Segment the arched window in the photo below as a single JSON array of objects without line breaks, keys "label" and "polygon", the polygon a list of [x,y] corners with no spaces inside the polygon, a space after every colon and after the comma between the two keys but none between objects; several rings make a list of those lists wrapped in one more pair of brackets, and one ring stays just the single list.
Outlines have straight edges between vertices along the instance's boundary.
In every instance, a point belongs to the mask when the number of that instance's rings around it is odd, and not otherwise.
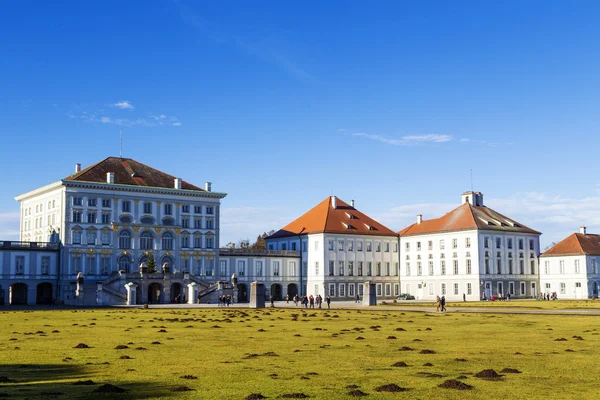
[{"label": "arched window", "polygon": [[128,230],[124,230],[119,233],[119,248],[122,249],[131,249],[131,234]]},{"label": "arched window", "polygon": [[121,255],[118,259],[119,270],[123,270],[127,272],[129,272],[132,261],[129,255]]},{"label": "arched window", "polygon": [[162,235],[162,249],[165,250],[173,250],[173,237],[172,233],[168,232],[167,232]]},{"label": "arched window", "polygon": [[153,236],[151,232],[146,231],[141,234],[140,239],[140,249],[145,250],[152,250],[153,248]]}]

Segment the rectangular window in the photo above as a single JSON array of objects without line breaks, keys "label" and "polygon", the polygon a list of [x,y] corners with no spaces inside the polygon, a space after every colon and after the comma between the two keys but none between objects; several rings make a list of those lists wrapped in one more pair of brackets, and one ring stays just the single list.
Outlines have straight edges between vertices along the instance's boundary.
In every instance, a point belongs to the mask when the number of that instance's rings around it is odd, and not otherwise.
[{"label": "rectangular window", "polygon": [[100,267],[101,275],[109,275],[110,271],[110,258],[108,257],[102,257],[100,260]]},{"label": "rectangular window", "polygon": [[207,206],[206,209],[206,214],[212,215],[213,213],[214,215],[214,207],[210,206]]},{"label": "rectangular window", "polygon": [[421,249],[421,242],[419,241],[420,242],[416,242],[417,251],[420,251]]},{"label": "rectangular window", "polygon": [[465,246],[466,248],[470,248],[471,245],[470,238],[465,238]]},{"label": "rectangular window", "polygon": [[390,264],[391,263],[387,262],[385,264],[385,276],[390,276]]},{"label": "rectangular window", "polygon": [[72,258],[72,274],[77,274],[80,272],[82,272],[82,257],[79,255],[73,255]]},{"label": "rectangular window", "polygon": [[509,282],[509,293],[511,296],[515,294],[514,287],[514,282]]},{"label": "rectangular window", "polygon": [[172,215],[172,204],[164,204],[164,214],[167,215]]},{"label": "rectangular window", "polygon": [[366,252],[367,250],[367,252],[371,252],[372,250],[372,242],[367,242]]},{"label": "rectangular window", "polygon": [[457,275],[459,270],[458,260],[453,260],[453,271],[454,275]]},{"label": "rectangular window", "polygon": [[279,276],[280,274],[280,262],[278,261],[273,261],[273,276]]},{"label": "rectangular window", "polygon": [[381,276],[381,262],[377,262],[376,265],[376,276]]},{"label": "rectangular window", "polygon": [[344,249],[344,241],[340,240],[339,242],[338,240],[338,251],[343,251]]},{"label": "rectangular window", "polygon": [[440,262],[441,274],[442,275],[446,275],[446,262],[447,261],[443,260]]},{"label": "rectangular window", "polygon": [[363,276],[363,263],[364,262],[360,261],[358,263],[358,270],[357,272],[358,276]]},{"label": "rectangular window", "polygon": [[394,272],[394,276],[398,276],[399,274],[399,264],[397,261],[395,264]]},{"label": "rectangular window", "polygon": [[518,246],[519,250],[523,250],[524,248],[524,243],[523,239],[519,239],[518,242]]},{"label": "rectangular window", "polygon": [[245,261],[241,260],[238,260],[238,275],[241,276],[245,276],[245,269],[246,264]]},{"label": "rectangular window", "polygon": [[508,239],[507,240],[507,247],[508,249],[512,249],[512,239],[510,238]]},{"label": "rectangular window", "polygon": [[406,251],[410,251],[410,244],[411,243],[407,242],[405,244],[405,249]]},{"label": "rectangular window", "polygon": [[501,248],[501,238],[496,238],[496,248],[499,249]]},{"label": "rectangular window", "polygon": [[348,287],[348,291],[349,297],[352,297],[352,299],[355,295],[355,285],[353,284],[349,284]]},{"label": "rectangular window", "polygon": [[354,274],[354,262],[352,261],[348,261],[348,276],[353,276]]},{"label": "rectangular window", "polygon": [[195,236],[194,237],[194,248],[201,248],[202,246],[202,239],[201,235],[197,235]]},{"label": "rectangular window", "polygon": [[152,203],[150,202],[145,202],[143,207],[144,209],[144,214],[152,214]]},{"label": "rectangular window", "polygon": [[433,241],[429,240],[428,243],[428,250],[432,250],[433,248]]},{"label": "rectangular window", "polygon": [[535,274],[535,261],[533,258],[530,262],[530,272],[532,275]]},{"label": "rectangular window", "polygon": [[551,285],[550,283],[546,283],[545,286],[546,289],[549,290],[551,289]]},{"label": "rectangular window", "polygon": [[210,237],[207,237],[206,240],[206,248],[211,249],[214,247],[214,238]]},{"label": "rectangular window", "polygon": [[398,251],[398,244],[399,243],[395,242],[393,248],[393,252],[397,253]]},{"label": "rectangular window", "polygon": [[417,262],[417,276],[421,276],[422,274],[422,266],[421,262]]},{"label": "rectangular window", "polygon": [[511,274],[513,273],[513,261],[514,260],[510,259],[508,261],[508,273]]},{"label": "rectangular window", "polygon": [[430,276],[434,274],[434,266],[432,261],[429,261],[428,266],[428,271]]},{"label": "rectangular window", "polygon": [[442,295],[446,295],[446,285],[447,284],[443,283],[441,285],[441,293]]},{"label": "rectangular window", "polygon": [[576,282],[575,285],[576,288],[581,288],[581,282]]},{"label": "rectangular window", "polygon": [[501,259],[497,259],[497,274],[501,274],[501,271],[502,263]]},{"label": "rectangular window", "polygon": [[96,244],[97,234],[95,230],[88,230],[87,232],[86,243],[89,245],[94,245]]},{"label": "rectangular window", "polygon": [[[76,206],[82,206],[83,202],[83,198],[81,197],[73,197],[73,205]],[[38,208],[36,205],[36,212],[38,212]]]},{"label": "rectangular window", "polygon": [[524,296],[525,294],[526,296],[526,287],[525,282],[520,282],[520,295]]},{"label": "rectangular window", "polygon": [[87,217],[87,223],[91,223],[92,224],[96,223],[96,213],[94,212],[89,212],[88,210]]},{"label": "rectangular window", "polygon": [[200,205],[195,205],[194,208],[194,213],[197,214],[201,214],[202,212],[202,206]]},{"label": "rectangular window", "polygon": [[345,285],[343,284],[339,284],[339,296],[341,297],[345,297]]},{"label": "rectangular window", "polygon": [[362,252],[363,250],[363,242],[361,241],[357,241],[357,251]]},{"label": "rectangular window", "polygon": [[471,259],[467,259],[466,262],[466,272],[467,274],[471,274],[472,273],[471,266]]},{"label": "rectangular window", "polygon": [[387,283],[385,286],[385,295],[387,296],[391,296],[391,284]]},{"label": "rectangular window", "polygon": [[[219,265],[219,275],[222,276],[227,276],[227,261],[225,260],[220,260]],[[258,261],[256,262],[257,270],[257,275],[260,276],[262,275],[262,261]]]},{"label": "rectangular window", "polygon": [[110,214],[105,214],[107,213],[103,214],[102,215],[102,224],[110,224],[111,220],[111,218]]},{"label": "rectangular window", "polygon": [[430,296],[434,295],[435,289],[434,282],[429,282],[428,285],[429,290],[429,294]]},{"label": "rectangular window", "polygon": [[497,285],[498,293],[500,294],[504,294],[503,288],[503,284],[502,282],[498,282]]},{"label": "rectangular window", "polygon": [[519,260],[520,275],[521,274],[525,274],[524,261],[525,260]]},{"label": "rectangular window", "polygon": [[362,284],[357,284],[358,288],[358,292],[359,296],[362,296],[364,292],[364,288]]},{"label": "rectangular window", "polygon": [[190,222],[189,217],[186,217],[182,218],[182,228],[189,228],[189,220]]},{"label": "rectangular window", "polygon": [[484,248],[489,248],[489,239],[488,237],[484,237]]},{"label": "rectangular window", "polygon": [[382,296],[382,284],[377,284],[376,287],[376,292],[377,296]]},{"label": "rectangular window", "polygon": [[95,198],[88,198],[88,207],[96,207],[97,205],[97,199]]},{"label": "rectangular window", "polygon": [[182,205],[182,213],[189,213],[190,211],[190,206],[188,205]]},{"label": "rectangular window", "polygon": [[390,244],[391,243],[387,242],[385,244],[385,252],[389,252],[390,250]]},{"label": "rectangular window", "polygon": [[333,240],[329,240],[328,242],[329,246],[328,249],[331,251],[335,250],[334,249],[334,242]]},{"label": "rectangular window", "polygon": [[105,208],[111,208],[110,199],[102,199],[102,207]]},{"label": "rectangular window", "polygon": [[329,284],[329,296],[331,297],[335,297],[335,284]]},{"label": "rectangular window", "polygon": [[559,266],[560,274],[564,274],[565,272],[564,264],[564,260],[560,260],[559,262]]},{"label": "rectangular window", "polygon": [[315,274],[318,275],[319,273],[319,263],[317,260],[315,263]]},{"label": "rectangular window", "polygon": [[457,283],[455,283],[453,284],[454,288],[454,295],[458,295],[459,293],[459,284]]},{"label": "rectangular window", "polygon": [[579,260],[574,260],[574,270],[575,274],[579,274],[580,272]]},{"label": "rectangular window", "polygon": [[560,283],[560,294],[566,294],[566,284],[564,283]]},{"label": "rectangular window", "polygon": [[[72,222],[77,223],[81,223],[82,221],[82,212],[79,210],[75,210],[74,209],[73,214]],[[37,221],[36,219],[36,223],[37,225]]]},{"label": "rectangular window", "polygon": [[296,266],[295,262],[289,262],[288,268],[289,272],[289,276],[291,277],[295,277],[296,275]]},{"label": "rectangular window", "polygon": [[189,246],[189,236],[186,234],[181,236],[181,247],[184,248],[188,248]]},{"label": "rectangular window", "polygon": [[487,257],[484,261],[485,274],[490,274],[490,261]]},{"label": "rectangular window", "polygon": [[530,250],[534,250],[535,249],[534,244],[534,240],[530,239],[529,242],[529,248]]},{"label": "rectangular window", "polygon": [[394,285],[394,296],[398,296],[400,295],[399,290],[399,285],[400,284],[396,283]]},{"label": "rectangular window", "polygon": [[410,276],[411,274],[410,262],[406,262],[406,276]]},{"label": "rectangular window", "polygon": [[41,272],[40,270],[41,275],[49,275],[49,269],[50,261],[50,257],[42,257],[41,262]]},{"label": "rectangular window", "polygon": [[549,261],[545,261],[544,264],[544,271],[546,275],[549,274],[549,265],[550,265]]},{"label": "rectangular window", "polygon": [[372,276],[372,262],[368,262],[367,265],[367,276]]},{"label": "rectangular window", "polygon": [[[195,217],[194,220],[194,229],[201,229],[202,227],[202,221],[201,217]],[[186,219],[183,219],[187,222],[188,221],[187,217]]]},{"label": "rectangular window", "polygon": [[467,283],[467,295],[471,295],[472,293],[472,285],[471,283]]},{"label": "rectangular window", "polygon": [[348,246],[348,251],[353,251],[353,243],[352,241],[348,241],[347,248]]},{"label": "rectangular window", "polygon": [[441,239],[439,242],[440,250],[444,250],[445,248],[445,243],[444,239]]},{"label": "rectangular window", "polygon": [[376,244],[376,252],[381,252],[381,244],[382,243],[378,242]]},{"label": "rectangular window", "polygon": [[122,212],[125,212],[130,213],[131,211],[131,202],[129,201],[122,201]]},{"label": "rectangular window", "polygon": [[82,237],[82,233],[79,231],[73,231],[72,234],[72,244],[81,244]]},{"label": "rectangular window", "polygon": [[458,240],[456,239],[452,239],[452,248],[455,249],[458,247],[457,244]]},{"label": "rectangular window", "polygon": [[329,261],[329,276],[334,276],[334,270],[335,266],[334,265],[334,261]]}]

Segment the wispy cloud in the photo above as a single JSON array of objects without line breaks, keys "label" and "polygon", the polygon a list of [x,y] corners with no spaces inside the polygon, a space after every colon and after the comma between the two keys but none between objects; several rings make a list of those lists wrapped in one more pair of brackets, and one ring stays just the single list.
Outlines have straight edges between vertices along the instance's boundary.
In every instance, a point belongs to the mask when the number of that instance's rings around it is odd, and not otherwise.
[{"label": "wispy cloud", "polygon": [[4,240],[19,240],[19,226],[20,216],[19,212],[0,212],[0,238]]},{"label": "wispy cloud", "polygon": [[241,37],[229,31],[222,25],[205,18],[180,1],[176,1],[182,20],[195,28],[200,33],[216,43],[233,45],[244,52],[260,59],[279,68],[300,80],[307,81],[316,81],[316,77],[308,71],[290,55],[289,45],[286,45],[282,39],[278,37],[265,37],[252,40],[246,37]]},{"label": "wispy cloud", "polygon": [[454,140],[453,136],[447,135],[436,134],[414,135],[407,135],[400,138],[389,138],[384,136],[373,134],[363,133],[357,132],[350,135],[357,137],[364,137],[369,139],[378,141],[395,146],[411,146],[427,144],[437,144],[449,142]]},{"label": "wispy cloud", "polygon": [[113,105],[113,106],[120,109],[129,110],[133,110],[134,108],[134,106],[128,101],[120,101],[114,104]]}]

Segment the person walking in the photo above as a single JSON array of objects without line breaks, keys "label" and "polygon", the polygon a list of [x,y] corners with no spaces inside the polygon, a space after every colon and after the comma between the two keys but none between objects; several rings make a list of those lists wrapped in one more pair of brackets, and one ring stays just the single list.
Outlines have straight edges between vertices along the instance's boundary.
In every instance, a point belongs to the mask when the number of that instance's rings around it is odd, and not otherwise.
[{"label": "person walking", "polygon": [[440,295],[436,296],[436,312],[439,312],[440,310],[440,296],[438,296]]},{"label": "person walking", "polygon": [[356,303],[360,303],[360,297],[358,293],[356,296]]},{"label": "person walking", "polygon": [[329,295],[326,297],[326,301],[328,308],[329,309],[330,309],[331,297]]},{"label": "person walking", "polygon": [[442,296],[440,300],[441,311],[443,312],[448,310],[446,308],[445,306],[446,302],[445,296]]},{"label": "person walking", "polygon": [[466,296],[464,292],[463,295],[463,302],[466,302]]},{"label": "person walking", "polygon": [[270,301],[271,307],[274,307],[274,296],[272,295],[270,295]]},{"label": "person walking", "polygon": [[285,300],[286,300],[286,304],[289,304],[289,295],[286,295]]},{"label": "person walking", "polygon": [[313,309],[314,309],[315,301],[313,295],[310,295],[309,298],[310,308]]},{"label": "person walking", "polygon": [[318,308],[321,309],[322,307],[323,298],[322,297],[320,294],[318,294],[316,300]]},{"label": "person walking", "polygon": [[294,295],[293,299],[295,306],[298,306],[298,295],[296,295],[298,294]]}]

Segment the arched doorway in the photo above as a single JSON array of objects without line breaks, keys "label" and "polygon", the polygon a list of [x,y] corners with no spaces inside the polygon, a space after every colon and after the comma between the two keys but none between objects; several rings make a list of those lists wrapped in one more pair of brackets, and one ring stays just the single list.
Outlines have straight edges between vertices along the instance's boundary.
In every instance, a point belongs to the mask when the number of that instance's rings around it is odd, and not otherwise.
[{"label": "arched doorway", "polygon": [[296,284],[290,283],[292,284],[288,284],[287,289],[287,294],[291,300],[295,295],[299,294],[298,293],[298,289]]},{"label": "arched doorway", "polygon": [[272,286],[271,284],[271,295],[272,295],[274,300],[281,300],[282,294],[282,289],[281,285],[277,284],[273,284]]},{"label": "arched doorway", "polygon": [[182,303],[183,301],[182,287],[181,284],[176,282],[171,284],[171,302],[176,303]]},{"label": "arched doorway", "polygon": [[44,304],[48,305],[52,304],[52,284],[45,282],[37,285],[37,289],[36,304],[40,305]]},{"label": "arched doorway", "polygon": [[151,283],[148,287],[148,303],[151,304],[160,304],[162,301],[162,294],[163,296],[162,286],[158,283]]},{"label": "arched doorway", "polygon": [[10,286],[10,305],[27,305],[27,285],[23,283],[16,283]]},{"label": "arched doorway", "polygon": [[600,282],[592,282],[592,296],[595,298],[599,297],[598,296],[598,289],[600,285]]},{"label": "arched doorway", "polygon": [[0,284],[0,305],[4,305],[5,299],[5,294],[4,290]]},{"label": "arched doorway", "polygon": [[246,284],[238,284],[238,303],[247,303],[248,301],[248,289]]}]

